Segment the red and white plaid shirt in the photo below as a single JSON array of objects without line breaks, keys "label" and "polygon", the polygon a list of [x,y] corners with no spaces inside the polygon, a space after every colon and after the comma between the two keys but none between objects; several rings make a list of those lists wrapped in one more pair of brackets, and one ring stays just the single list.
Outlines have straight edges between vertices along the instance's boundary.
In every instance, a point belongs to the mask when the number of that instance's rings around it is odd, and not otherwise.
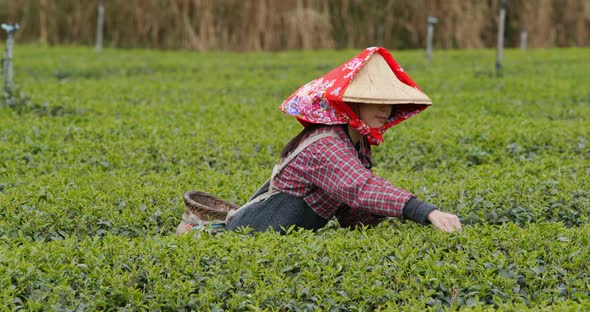
[{"label": "red and white plaid shirt", "polygon": [[339,138],[329,137],[322,138],[300,152],[274,179],[273,187],[280,191],[302,199],[320,216],[328,220],[336,216],[341,226],[352,227],[360,224],[374,225],[389,217],[401,217],[403,206],[414,196],[410,192],[394,186],[388,181],[373,174],[366,166],[370,166],[371,156],[371,150],[368,144],[360,150],[361,155],[365,155],[363,162],[359,158],[359,154],[342,125],[320,127],[308,136],[331,132],[336,133]]}]

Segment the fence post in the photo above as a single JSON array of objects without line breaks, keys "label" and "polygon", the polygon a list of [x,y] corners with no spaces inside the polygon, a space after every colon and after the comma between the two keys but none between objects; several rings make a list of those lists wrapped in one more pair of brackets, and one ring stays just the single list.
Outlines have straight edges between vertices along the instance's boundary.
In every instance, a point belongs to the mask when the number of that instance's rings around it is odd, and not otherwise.
[{"label": "fence post", "polygon": [[427,37],[426,52],[427,60],[430,61],[432,56],[432,42],[434,29],[434,25],[438,22],[438,18],[437,18],[433,16],[428,16],[428,20],[427,18],[428,24]]},{"label": "fence post", "polygon": [[13,55],[14,33],[19,29],[19,25],[17,24],[12,25],[8,24],[2,24],[1,26],[7,33],[7,39],[6,48],[2,62],[3,68],[3,79],[4,83],[3,88],[3,92],[4,96],[11,93],[13,85],[13,70],[12,63]]},{"label": "fence post", "polygon": [[526,50],[527,46],[527,32],[526,30],[521,32],[521,41],[520,46],[521,50]]},{"label": "fence post", "polygon": [[97,27],[96,48],[96,53],[101,53],[102,51],[103,39],[104,17],[104,7],[103,0],[99,0],[98,9]]},{"label": "fence post", "polygon": [[498,30],[497,47],[496,70],[496,74],[500,74],[502,70],[502,57],[504,40],[504,36],[505,22],[506,14],[507,0],[500,0],[500,6],[499,21]]}]

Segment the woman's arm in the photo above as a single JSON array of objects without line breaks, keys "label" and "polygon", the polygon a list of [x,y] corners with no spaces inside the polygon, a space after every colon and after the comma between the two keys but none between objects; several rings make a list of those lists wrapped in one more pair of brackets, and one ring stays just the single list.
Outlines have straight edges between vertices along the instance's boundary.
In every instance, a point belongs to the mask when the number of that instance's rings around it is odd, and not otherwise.
[{"label": "woman's arm", "polygon": [[[339,201],[348,206],[353,210],[362,209],[368,213],[359,215],[372,215],[391,217],[403,217],[422,224],[432,223],[436,228],[449,232],[462,230],[457,216],[442,212],[434,206],[417,200],[414,195],[404,189],[393,186],[390,182],[373,174],[370,170],[365,168],[353,152],[347,147],[345,142],[332,138],[325,138],[309,147],[309,156],[305,161],[309,170],[302,173],[306,179]],[[346,220],[350,223],[355,220]]]},{"label": "woman's arm", "polygon": [[316,186],[341,203],[354,209],[363,209],[372,214],[389,217],[401,217],[403,207],[413,196],[410,192],[394,186],[388,181],[373,174],[369,169],[365,168],[358,158],[354,149],[346,142],[333,138],[325,138],[309,146],[301,158],[297,159],[298,167],[303,168],[300,173],[303,178]]}]

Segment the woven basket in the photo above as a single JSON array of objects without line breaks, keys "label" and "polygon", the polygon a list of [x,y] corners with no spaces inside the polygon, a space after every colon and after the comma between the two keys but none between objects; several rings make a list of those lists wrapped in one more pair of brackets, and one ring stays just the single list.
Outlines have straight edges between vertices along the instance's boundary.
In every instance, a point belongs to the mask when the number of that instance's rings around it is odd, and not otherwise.
[{"label": "woven basket", "polygon": [[240,207],[233,203],[225,201],[219,198],[204,192],[194,191],[185,192],[183,196],[185,204],[187,210],[194,214],[200,219],[205,221],[216,220],[225,220],[229,211],[236,210]]}]

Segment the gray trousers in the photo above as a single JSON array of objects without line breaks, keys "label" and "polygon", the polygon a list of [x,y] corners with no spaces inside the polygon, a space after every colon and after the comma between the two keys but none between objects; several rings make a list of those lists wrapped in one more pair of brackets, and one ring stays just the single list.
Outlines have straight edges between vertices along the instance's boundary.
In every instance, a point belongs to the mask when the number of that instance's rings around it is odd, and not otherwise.
[{"label": "gray trousers", "polygon": [[[272,229],[280,233],[284,234],[286,229],[294,225],[300,228],[316,230],[325,226],[328,221],[315,213],[303,199],[283,193],[278,193],[263,201],[254,203],[240,209],[227,220],[226,226],[226,230],[234,231],[239,228],[244,228],[248,227],[252,229],[256,232],[263,232]],[[253,198],[263,193],[268,191],[269,183],[267,182],[254,194]]]}]

